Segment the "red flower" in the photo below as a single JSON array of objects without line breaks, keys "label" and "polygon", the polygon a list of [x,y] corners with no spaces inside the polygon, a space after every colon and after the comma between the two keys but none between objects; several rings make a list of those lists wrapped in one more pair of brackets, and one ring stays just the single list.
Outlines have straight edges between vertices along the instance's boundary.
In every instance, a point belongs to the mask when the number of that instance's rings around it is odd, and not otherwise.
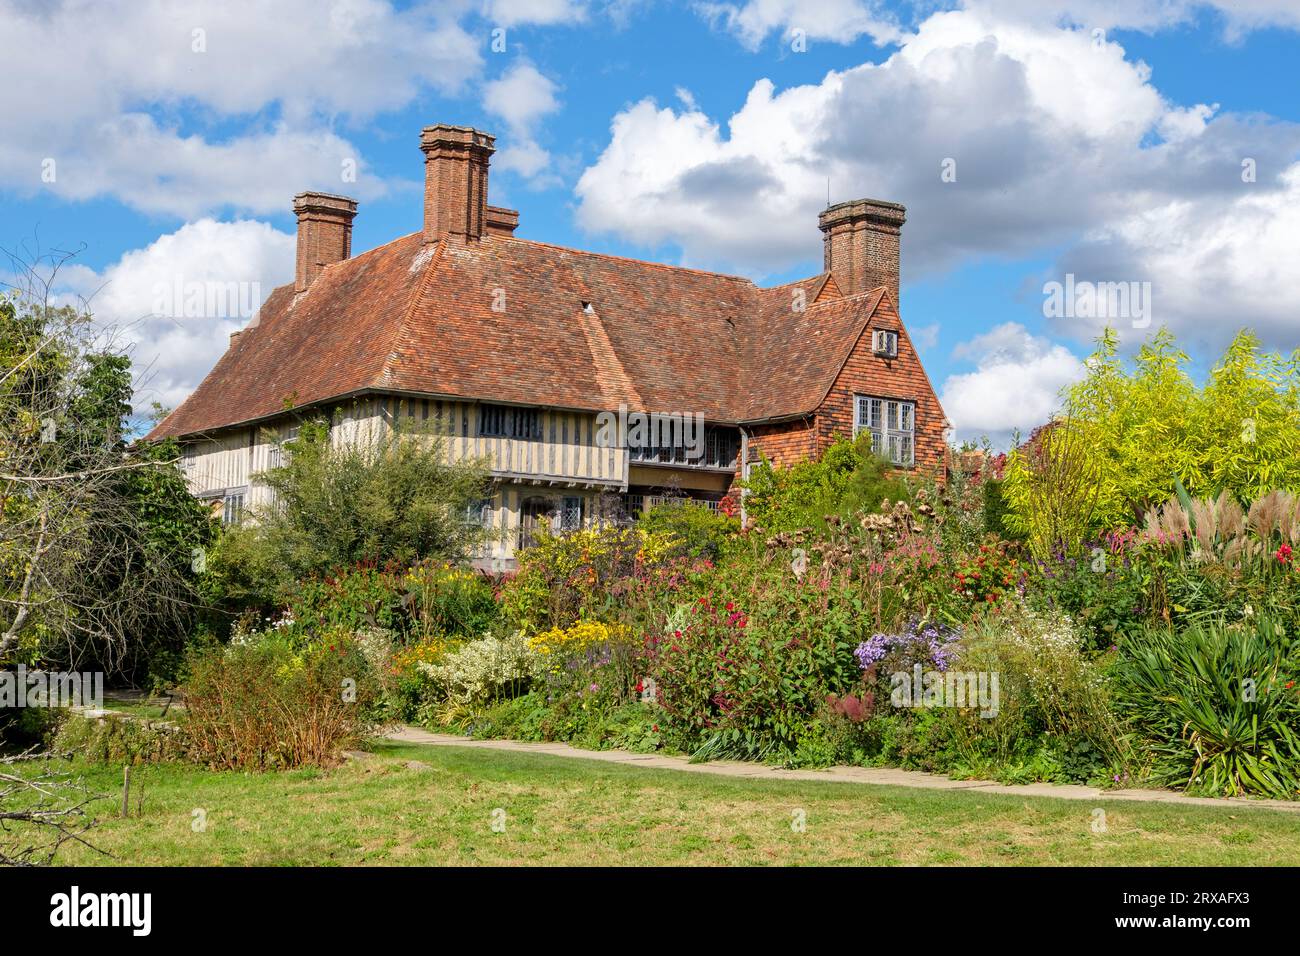
[{"label": "red flower", "polygon": [[1275,553],[1275,557],[1279,563],[1288,564],[1291,562],[1293,553],[1291,546],[1287,544],[1282,544]]},{"label": "red flower", "polygon": [[728,612],[733,611],[735,607],[734,602],[726,602],[725,608]]}]

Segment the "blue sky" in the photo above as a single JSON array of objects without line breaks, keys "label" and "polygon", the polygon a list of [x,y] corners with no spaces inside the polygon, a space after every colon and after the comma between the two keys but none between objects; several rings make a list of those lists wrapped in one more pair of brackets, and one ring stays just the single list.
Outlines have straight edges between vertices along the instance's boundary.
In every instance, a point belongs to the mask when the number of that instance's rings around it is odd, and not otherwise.
[{"label": "blue sky", "polygon": [[263,295],[292,278],[292,194],[311,187],[358,197],[354,254],[421,227],[419,128],[438,121],[474,125],[498,134],[490,201],[521,210],[521,237],[748,275],[766,285],[821,271],[817,209],[832,201],[868,196],[905,202],[902,313],[961,439],[987,434],[998,444],[1047,418],[1104,319],[1044,316],[1044,284],[1071,274],[1084,281],[1150,283],[1150,326],[1122,317],[1122,337],[1130,349],[1162,324],[1174,329],[1201,369],[1241,324],[1255,327],[1269,346],[1289,351],[1300,345],[1300,98],[1300,3],[1295,0],[966,0],[880,3],[852,0],[673,3],[650,0],[499,0],[418,4],[364,0],[201,3],[1,1],[0,53],[16,80],[0,92],[11,129],[0,149],[0,245],[81,250],[58,277],[62,293],[87,295],[100,318],[127,326],[145,397],[176,405],[201,378],[248,316],[158,317],[157,286],[173,279],[250,282]]}]

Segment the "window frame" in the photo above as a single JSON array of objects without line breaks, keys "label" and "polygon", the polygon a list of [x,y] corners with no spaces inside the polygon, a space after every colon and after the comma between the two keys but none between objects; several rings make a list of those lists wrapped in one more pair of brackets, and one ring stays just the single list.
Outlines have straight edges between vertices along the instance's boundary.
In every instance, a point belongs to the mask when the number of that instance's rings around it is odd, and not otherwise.
[{"label": "window frame", "polygon": [[872,449],[898,467],[914,467],[916,463],[916,403],[913,401],[854,393],[853,436],[855,440],[864,431],[871,433]]},{"label": "window frame", "polygon": [[[873,351],[877,356],[895,360],[899,354],[900,338],[899,333],[895,330],[879,328],[872,330],[872,341]],[[885,340],[891,347],[881,348],[877,346],[881,340],[877,337],[889,337]]]},{"label": "window frame", "polygon": [[543,441],[544,429],[540,407],[515,406],[490,403],[480,403],[478,411],[476,433],[478,437],[489,438],[502,438],[524,441]]},{"label": "window frame", "polygon": [[562,496],[556,522],[558,530],[564,532],[576,531],[582,529],[586,507],[586,500],[584,496],[578,495]]},{"label": "window frame", "polygon": [[242,523],[245,509],[244,503],[246,496],[245,490],[231,493],[227,493],[222,496],[222,526],[236,526]]}]

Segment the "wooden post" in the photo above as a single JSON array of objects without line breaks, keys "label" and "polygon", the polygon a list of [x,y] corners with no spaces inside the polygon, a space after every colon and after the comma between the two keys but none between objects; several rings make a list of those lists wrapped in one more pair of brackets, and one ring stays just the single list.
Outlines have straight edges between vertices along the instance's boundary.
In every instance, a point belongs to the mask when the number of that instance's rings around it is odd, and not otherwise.
[{"label": "wooden post", "polygon": [[130,771],[130,764],[124,766],[123,788],[121,810],[121,816],[125,819],[129,814]]}]

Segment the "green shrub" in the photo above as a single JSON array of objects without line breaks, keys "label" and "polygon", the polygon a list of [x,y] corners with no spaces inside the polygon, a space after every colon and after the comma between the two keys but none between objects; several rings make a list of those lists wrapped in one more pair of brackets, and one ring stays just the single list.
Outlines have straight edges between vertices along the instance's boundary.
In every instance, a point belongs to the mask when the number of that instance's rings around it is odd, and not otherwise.
[{"label": "green shrub", "polygon": [[1053,771],[1037,779],[1099,782],[1108,770],[1122,769],[1129,756],[1109,700],[1104,665],[1088,656],[1077,628],[1068,617],[1011,606],[1003,613],[978,622],[964,634],[957,669],[998,675],[999,687],[998,713],[992,718],[949,710],[945,714],[954,724],[954,758],[968,770],[1021,777],[1025,767],[1038,766],[1038,772]]},{"label": "green shrub", "polygon": [[982,483],[981,491],[983,510],[984,532],[1009,540],[1020,537],[1009,525],[1006,519],[1009,508],[1003,486],[1003,480],[989,477]]},{"label": "green shrub", "polygon": [[437,562],[422,562],[411,569],[402,579],[403,603],[412,619],[409,630],[417,639],[429,639],[435,636],[458,638],[475,638],[484,634],[500,620],[500,608],[492,584],[483,574]]},{"label": "green shrub", "polygon": [[[1115,330],[1106,329],[1087,364],[1088,375],[1069,390],[1062,417],[1070,422],[1071,441],[1079,450],[1076,474],[1091,475],[1091,487],[1059,482],[1058,508],[1034,503],[1036,482],[1025,479],[1034,471],[1032,447],[1008,460],[1006,492],[1013,526],[1034,534],[1064,531],[1068,539],[1081,524],[1085,538],[1132,525],[1144,512],[1170,499],[1181,484],[1192,497],[1215,497],[1224,491],[1242,501],[1257,499],[1275,488],[1300,491],[1300,445],[1294,438],[1300,427],[1300,366],[1292,357],[1262,350],[1258,337],[1246,330],[1239,332],[1200,388],[1187,372],[1188,357],[1165,329],[1141,347],[1131,369],[1124,367]],[[1070,495],[1077,496],[1077,510],[1067,507]]]},{"label": "green shrub", "polygon": [[845,581],[827,592],[814,583],[800,584],[787,575],[783,582],[768,568],[745,586],[723,579],[712,582],[717,590],[688,605],[679,606],[651,642],[647,664],[665,716],[667,739],[676,747],[709,758],[732,756],[789,761],[829,693],[843,693],[861,686],[861,672],[852,653],[869,627],[862,603]]},{"label": "green shrub", "polygon": [[535,546],[517,553],[518,570],[502,589],[502,610],[509,625],[530,635],[556,627],[567,627],[579,619],[618,621],[631,600],[665,581],[677,584],[693,562],[678,555],[682,541],[673,535],[636,528],[608,526],[555,535],[545,528],[537,534]]},{"label": "green shrub", "polygon": [[1082,556],[1056,555],[1044,561],[1031,562],[1025,584],[1025,601],[1032,609],[1048,615],[1062,613],[1068,616],[1079,630],[1085,650],[1105,650],[1120,641],[1126,634],[1143,627],[1151,606],[1148,591],[1147,565],[1131,546],[1129,536],[1113,535]]},{"label": "green shrub", "polygon": [[57,753],[70,753],[88,760],[116,764],[134,764],[183,760],[189,755],[189,741],[184,725],[179,722],[146,719],[116,714],[92,717],[77,713],[68,713],[59,723],[50,743],[50,749]]},{"label": "green shrub", "polygon": [[1180,630],[1155,626],[1121,644],[1114,674],[1114,695],[1118,711],[1130,726],[1136,749],[1147,756],[1147,771],[1154,782],[1214,796],[1258,795],[1291,800],[1300,795],[1300,704],[1295,683],[1300,664],[1297,642],[1274,620],[1230,624],[1199,624]]},{"label": "green shrub", "polygon": [[785,468],[774,467],[765,462],[763,467],[752,469],[749,481],[742,483],[746,490],[745,505],[747,516],[765,531],[791,531],[803,528],[824,528],[827,514],[846,517],[858,512],[876,511],[884,501],[905,501],[911,498],[912,488],[890,463],[872,452],[869,435],[863,434],[855,442],[839,438],[816,460],[799,461]]},{"label": "green shrub", "polygon": [[528,690],[533,681],[543,676],[546,668],[542,657],[530,647],[522,632],[512,632],[502,636],[490,635],[467,643],[449,652],[437,663],[419,663],[415,665],[429,681],[429,694],[417,712],[419,722],[431,725],[448,725],[464,721],[478,710],[502,700],[519,696]]},{"label": "green shrub", "polygon": [[287,463],[256,476],[273,491],[275,505],[256,512],[254,520],[225,530],[208,562],[207,586],[214,600],[241,605],[284,605],[290,601],[304,578],[323,577],[336,569],[384,561],[403,568],[425,558],[463,563],[490,538],[489,530],[463,520],[466,507],[483,496],[489,478],[482,462],[475,460],[448,463],[442,435],[413,427],[390,428],[371,440],[342,444],[330,442],[328,423],[310,420],[301,424],[298,438],[285,443]]},{"label": "green shrub", "polygon": [[184,693],[192,758],[214,769],[266,770],[329,765],[337,761],[342,750],[358,745],[379,721],[380,687],[377,668],[361,639],[338,631],[302,647],[279,635],[256,635],[248,641],[196,652],[190,664],[190,674]]},{"label": "green shrub", "polygon": [[738,519],[683,499],[676,502],[669,502],[648,509],[638,521],[638,527],[647,533],[675,539],[678,543],[673,553],[715,561],[719,559],[730,541],[739,532],[740,524]]},{"label": "green shrub", "polygon": [[548,700],[545,691],[534,691],[486,708],[467,722],[464,728],[474,737],[480,739],[510,739],[530,741],[564,741],[583,748],[596,750],[617,749],[640,753],[649,753],[661,750],[665,744],[659,726],[661,716],[657,708],[650,704],[632,701],[599,707],[589,699],[587,708],[567,706],[567,698]]}]

